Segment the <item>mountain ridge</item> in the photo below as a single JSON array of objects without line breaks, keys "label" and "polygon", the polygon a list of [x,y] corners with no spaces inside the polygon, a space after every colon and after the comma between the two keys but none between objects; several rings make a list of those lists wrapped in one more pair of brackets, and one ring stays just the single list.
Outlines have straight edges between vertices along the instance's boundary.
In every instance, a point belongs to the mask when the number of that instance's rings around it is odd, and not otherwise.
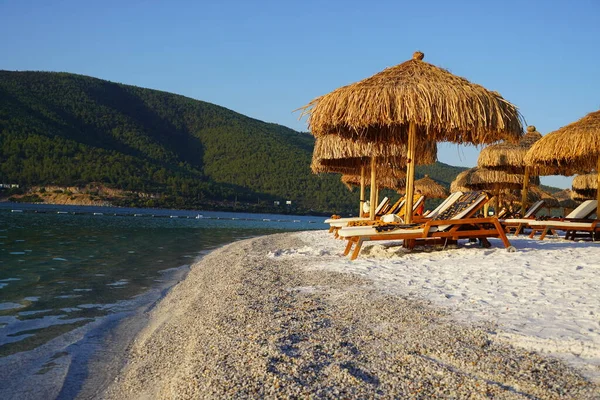
[{"label": "mountain ridge", "polygon": [[[308,132],[299,132],[279,124],[266,122],[241,114],[222,106],[159,90],[144,88],[66,72],[16,71],[0,70],[0,182],[13,182],[26,186],[85,186],[92,182],[134,193],[157,193],[153,205],[164,207],[206,207],[217,202],[236,202],[269,206],[275,201],[292,200],[295,210],[310,210],[322,212],[352,212],[356,206],[356,195],[347,191],[336,174],[313,175],[309,168],[315,139]],[[464,168],[438,163],[417,168],[418,177],[427,174],[446,186]],[[122,205],[147,206],[147,195],[137,199],[133,194]]]}]

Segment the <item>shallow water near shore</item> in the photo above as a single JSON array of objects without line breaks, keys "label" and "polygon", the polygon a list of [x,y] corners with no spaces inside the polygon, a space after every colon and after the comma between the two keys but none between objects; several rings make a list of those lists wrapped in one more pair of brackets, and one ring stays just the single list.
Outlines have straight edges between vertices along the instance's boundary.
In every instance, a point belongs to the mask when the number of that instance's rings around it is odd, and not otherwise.
[{"label": "shallow water near shore", "polygon": [[[14,388],[21,384],[22,397],[40,398],[46,395],[56,395],[55,391],[42,391],[45,382],[66,381],[71,389],[63,387],[61,397],[72,397],[83,379],[86,360],[95,352],[105,336],[126,316],[148,308],[171,286],[184,276],[192,263],[205,253],[226,243],[251,237],[278,232],[322,228],[322,218],[316,217],[163,210],[94,208],[86,207],[4,204],[0,205],[0,364],[1,376],[0,393],[18,395]],[[16,376],[30,377],[25,383],[30,389],[11,377]]]}]

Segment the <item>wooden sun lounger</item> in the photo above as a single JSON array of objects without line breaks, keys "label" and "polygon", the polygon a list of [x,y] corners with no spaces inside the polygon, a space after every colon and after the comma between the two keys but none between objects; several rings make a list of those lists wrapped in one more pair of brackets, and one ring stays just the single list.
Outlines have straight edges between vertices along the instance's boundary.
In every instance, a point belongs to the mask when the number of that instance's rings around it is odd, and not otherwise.
[{"label": "wooden sun lounger", "polygon": [[531,229],[530,238],[534,238],[536,233],[541,233],[539,239],[543,240],[550,231],[556,237],[556,230],[562,230],[566,232],[565,239],[575,239],[579,232],[584,232],[592,237],[592,240],[598,240],[599,230],[597,227],[597,219],[589,219],[596,212],[597,200],[587,200],[581,204],[574,210],[564,218],[558,219],[551,219],[528,222]]},{"label": "wooden sun lounger", "polygon": [[[329,232],[334,232],[336,227],[337,228],[347,225],[350,221],[367,221],[371,219],[368,217],[351,217],[347,218],[330,218],[325,220],[323,223],[330,224]],[[380,215],[381,211],[387,206],[389,205],[389,198],[385,196],[377,207],[376,206],[375,213],[376,215]]]},{"label": "wooden sun lounger", "polygon": [[500,219],[500,222],[504,228],[506,233],[510,233],[514,231],[514,235],[517,236],[523,231],[523,229],[529,226],[529,222],[535,221],[535,215],[543,208],[545,204],[545,200],[539,200],[530,207],[522,218],[514,218]]},{"label": "wooden sun lounger", "polygon": [[[378,221],[386,215],[382,215],[374,220],[368,218],[352,219],[341,220],[343,221],[335,220],[331,221],[330,226],[329,232],[334,232],[335,237],[338,238],[338,230],[344,227],[355,225],[371,225],[379,222],[374,221]],[[387,215],[395,215],[401,213],[402,217],[404,214],[403,212],[404,208],[405,200],[402,198],[395,204],[391,207],[390,211]],[[425,201],[424,196],[420,196],[418,200],[414,202],[413,208],[413,212],[418,208],[421,203]]]},{"label": "wooden sun lounger", "polygon": [[472,192],[464,195],[467,200],[471,195],[473,198],[469,204],[462,204],[460,198],[456,205],[458,209],[448,217],[440,214],[444,219],[429,220],[422,224],[416,224],[412,226],[405,225],[377,227],[373,226],[353,227],[342,228],[339,232],[339,236],[348,240],[344,255],[348,255],[354,246],[351,257],[352,261],[357,258],[362,246],[365,241],[385,240],[404,240],[408,247],[413,247],[418,243],[424,243],[428,244],[454,242],[460,239],[480,239],[484,245],[490,245],[486,238],[493,237],[499,237],[507,248],[511,246],[497,217],[471,218],[488,200],[487,195],[482,192]]}]

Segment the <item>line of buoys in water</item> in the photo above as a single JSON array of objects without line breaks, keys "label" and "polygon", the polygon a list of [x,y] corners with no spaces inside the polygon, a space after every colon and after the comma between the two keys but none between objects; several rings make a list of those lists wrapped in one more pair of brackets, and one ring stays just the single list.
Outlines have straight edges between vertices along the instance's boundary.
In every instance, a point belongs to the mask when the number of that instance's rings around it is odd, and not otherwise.
[{"label": "line of buoys in water", "polygon": [[[195,219],[218,220],[237,220],[252,221],[275,222],[288,222],[299,223],[303,221],[296,219],[291,220],[287,219],[253,218],[243,217],[206,216],[202,214],[192,215],[149,214],[137,213],[115,213],[76,211],[70,211],[42,210],[10,209],[10,212],[17,213],[52,213],[61,214],[82,215],[105,216],[116,216],[125,217],[129,216],[138,217],[161,218],[184,219]],[[308,220],[307,223],[316,223],[317,221]]]}]

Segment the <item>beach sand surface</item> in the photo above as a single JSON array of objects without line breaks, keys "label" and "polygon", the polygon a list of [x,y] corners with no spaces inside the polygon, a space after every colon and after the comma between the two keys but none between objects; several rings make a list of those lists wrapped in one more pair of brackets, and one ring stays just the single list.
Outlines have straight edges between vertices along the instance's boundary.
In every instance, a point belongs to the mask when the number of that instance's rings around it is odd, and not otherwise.
[{"label": "beach sand surface", "polygon": [[[369,257],[352,265],[340,255],[344,243],[333,239],[324,231],[272,235],[238,242],[213,251],[192,267],[186,279],[173,288],[149,314],[148,325],[138,334],[126,355],[127,364],[102,397],[109,399],[182,398],[281,398],[296,397],[353,398],[407,398],[584,399],[600,397],[599,387],[562,359],[540,354],[519,346],[513,346],[507,338],[501,337],[502,325],[484,315],[470,321],[448,307],[440,307],[417,290],[404,292],[403,286],[367,272],[374,269],[391,270],[393,262],[416,263],[401,257]],[[451,268],[465,258],[466,252],[482,259],[491,249],[449,249],[435,254],[456,254],[446,267]],[[422,280],[428,271],[421,271]]]}]

